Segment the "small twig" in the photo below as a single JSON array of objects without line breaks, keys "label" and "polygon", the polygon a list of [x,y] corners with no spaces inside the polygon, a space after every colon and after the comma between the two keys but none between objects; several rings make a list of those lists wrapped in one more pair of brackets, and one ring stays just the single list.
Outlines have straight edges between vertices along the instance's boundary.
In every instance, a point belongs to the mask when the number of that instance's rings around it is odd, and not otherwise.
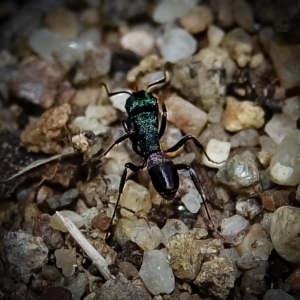
[{"label": "small twig", "polygon": [[108,264],[106,261],[97,251],[88,241],[74,224],[74,223],[67,218],[63,217],[59,212],[56,212],[56,213],[63,223],[71,235],[77,242],[96,266],[100,272],[106,280],[112,279],[116,278],[114,276],[110,274],[110,272],[108,268]]}]

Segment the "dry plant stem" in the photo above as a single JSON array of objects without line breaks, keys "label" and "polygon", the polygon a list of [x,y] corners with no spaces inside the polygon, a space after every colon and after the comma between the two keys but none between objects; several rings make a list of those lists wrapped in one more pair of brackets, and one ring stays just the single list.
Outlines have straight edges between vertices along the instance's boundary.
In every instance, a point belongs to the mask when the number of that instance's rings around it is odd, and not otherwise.
[{"label": "dry plant stem", "polygon": [[96,266],[100,272],[106,280],[112,279],[116,278],[114,276],[110,274],[110,272],[108,268],[108,264],[106,261],[97,251],[88,241],[82,234],[76,226],[69,219],[64,217],[58,212],[56,212],[56,213],[66,227],[69,232],[72,236],[77,242]]}]

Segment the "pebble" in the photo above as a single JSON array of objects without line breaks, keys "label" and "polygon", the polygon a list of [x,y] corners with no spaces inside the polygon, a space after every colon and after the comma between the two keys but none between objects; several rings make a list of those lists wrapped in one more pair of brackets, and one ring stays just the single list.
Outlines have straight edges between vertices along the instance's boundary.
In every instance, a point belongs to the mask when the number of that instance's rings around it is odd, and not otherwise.
[{"label": "pebble", "polygon": [[235,209],[237,214],[246,218],[248,218],[252,219],[262,211],[262,207],[260,203],[254,198],[249,198],[251,199],[241,199],[236,202]]},{"label": "pebble", "polygon": [[289,206],[284,206],[279,208],[272,214],[270,230],[270,236],[275,249],[280,256],[286,260],[293,263],[300,264],[300,239],[299,235],[300,221],[300,208],[293,207]]},{"label": "pebble", "polygon": [[58,299],[63,300],[71,300],[73,299],[72,294],[70,290],[62,287],[56,286],[50,286],[40,295],[39,300],[54,300]]},{"label": "pebble", "polygon": [[237,24],[243,29],[251,33],[255,31],[254,17],[254,13],[251,5],[245,0],[234,0],[232,4],[233,17]]},{"label": "pebble", "polygon": [[175,236],[170,240],[166,246],[168,253],[168,259],[170,266],[173,270],[176,277],[186,281],[190,281],[195,279],[199,273],[202,261],[202,257],[200,245],[195,239],[193,235],[189,233],[184,234],[179,234]]},{"label": "pebble", "polygon": [[74,85],[85,86],[89,81],[96,82],[103,81],[103,77],[109,73],[111,66],[111,58],[112,54],[110,49],[104,46],[98,46],[97,48],[92,50],[88,50],[84,53],[83,58],[77,69],[74,77],[72,81]]},{"label": "pebble", "polygon": [[223,41],[223,47],[228,50],[230,54],[232,59],[234,59],[237,63],[239,67],[244,67],[249,63],[251,59],[251,55],[253,48],[251,36],[247,33],[241,28],[236,28],[227,33]]},{"label": "pebble", "polygon": [[87,87],[89,88],[77,89],[75,94],[73,98],[72,99],[71,103],[75,105],[80,107],[84,107],[90,105],[95,105],[99,104],[99,99],[102,99],[102,90],[98,88],[91,88]]},{"label": "pebble", "polygon": [[256,129],[247,129],[246,130],[242,130],[237,133],[231,137],[230,141],[231,145],[232,148],[236,148],[241,146],[246,147],[254,147],[258,145],[259,143],[259,138],[260,136]]},{"label": "pebble", "polygon": [[61,273],[59,271],[55,266],[45,264],[42,269],[42,274],[46,280],[48,280],[52,282],[56,281],[60,276],[61,278]]},{"label": "pebble", "polygon": [[273,214],[274,213],[264,213],[263,218],[261,222],[261,225],[266,232],[267,232],[269,236],[270,234],[271,219]]},{"label": "pebble", "polygon": [[278,78],[281,86],[286,89],[294,88],[300,84],[300,68],[298,68],[300,61],[300,44],[286,44],[285,42],[278,39],[272,39],[270,46],[269,53],[275,69]]},{"label": "pebble", "polygon": [[294,186],[300,183],[300,155],[299,151],[300,143],[300,130],[294,130],[285,137],[279,145],[276,152],[272,158],[270,166],[270,175],[272,181],[278,184],[285,185]]},{"label": "pebble", "polygon": [[54,154],[61,153],[63,149],[61,142],[65,137],[67,124],[71,115],[71,106],[67,103],[48,110],[42,114],[38,120],[34,123],[27,125],[21,134],[21,145],[29,151],[36,152],[43,152],[49,154]]},{"label": "pebble", "polygon": [[40,237],[42,237],[45,244],[49,250],[57,249],[63,247],[64,245],[64,239],[61,233],[51,227],[51,217],[47,214],[41,214],[41,216],[37,218],[34,219],[33,227],[32,228],[32,232],[33,236]]},{"label": "pebble", "polygon": [[182,94],[185,98],[192,102],[195,102],[197,106],[202,108],[206,111],[208,111],[214,106],[222,106],[224,103],[226,88],[226,84],[224,68],[221,67],[219,63],[214,64],[215,59],[213,54],[213,58],[209,60],[211,67],[208,68],[200,55],[200,54],[181,60],[172,67],[172,74],[170,84]]},{"label": "pebble", "polygon": [[76,259],[76,248],[72,248],[70,249],[57,249],[54,253],[54,255],[56,259],[56,265],[58,268],[62,268],[62,272],[65,277],[69,277],[73,275],[75,271]]},{"label": "pebble", "polygon": [[139,274],[148,290],[154,295],[157,295],[163,293],[169,294],[174,290],[175,284],[175,278],[173,274],[172,270],[169,265],[166,257],[161,251],[157,250],[153,250],[151,251],[144,252],[143,262],[140,270]]},{"label": "pebble", "polygon": [[206,147],[210,140],[213,139],[220,141],[227,142],[228,142],[230,137],[229,135],[224,129],[221,123],[217,123],[213,124],[209,124],[201,134],[199,138],[199,142],[204,146]]},{"label": "pebble", "polygon": [[288,205],[289,203],[289,201],[290,191],[282,190],[272,190],[270,191],[265,191],[265,192],[261,194],[261,200],[264,208],[268,211],[276,211],[276,209],[282,206]]},{"label": "pebble", "polygon": [[100,20],[100,13],[98,9],[96,8],[90,7],[92,8],[87,8],[82,11],[81,18],[83,22],[85,27],[95,27],[99,26]]},{"label": "pebble", "polygon": [[238,252],[241,257],[246,254],[250,254],[259,258],[262,260],[268,260],[268,256],[269,256],[273,248],[273,247],[272,243],[268,240],[268,234],[266,233],[261,225],[257,223],[254,223],[250,228],[248,232],[245,236],[242,241],[236,248]]},{"label": "pebble", "polygon": [[77,19],[76,14],[69,10],[65,8],[61,7],[59,7],[52,13],[46,16],[45,21],[45,25],[54,32],[64,38],[76,38],[79,32],[79,23]]},{"label": "pebble", "polygon": [[[151,202],[150,197],[149,191],[144,187],[131,180],[127,180],[125,184],[123,192],[119,203],[123,208],[121,208],[121,215],[125,217],[129,217],[133,215],[135,212],[138,216],[138,214],[143,213],[147,214],[150,210],[152,206]],[[124,208],[128,208],[132,211],[129,211]]]},{"label": "pebble", "polygon": [[128,218],[122,218],[118,219],[114,228],[113,235],[117,242],[120,246],[124,246],[128,240],[129,242],[132,231],[141,223],[143,223],[146,221],[143,219],[139,219],[135,216],[132,216]]},{"label": "pebble", "polygon": [[152,17],[155,22],[160,23],[165,23],[172,22],[181,17],[182,17],[187,14],[190,9],[195,5],[197,1],[193,0],[185,1],[180,1],[166,0],[164,1],[158,2],[153,12]]},{"label": "pebble", "polygon": [[169,61],[174,63],[179,61],[179,60],[187,58],[193,54],[197,49],[197,42],[194,37],[184,30],[180,28],[172,28],[165,31],[161,38],[158,42],[158,46],[160,50],[162,56],[165,61]]},{"label": "pebble", "polygon": [[284,290],[280,289],[269,289],[265,294],[263,300],[294,300],[296,299],[292,296],[286,293]]},{"label": "pebble", "polygon": [[237,266],[236,261],[240,259],[239,255],[236,250],[235,248],[228,248],[230,249],[225,249],[221,251],[219,257],[223,257],[229,261],[231,261],[233,265],[235,273],[235,278],[238,278],[241,274],[240,270],[238,270]]},{"label": "pebble", "polygon": [[76,188],[72,189],[71,189],[64,193],[60,195],[55,195],[46,199],[46,201],[49,206],[52,210],[55,210],[59,208],[64,207],[70,204],[78,197],[79,193],[78,189]]},{"label": "pebble", "polygon": [[135,242],[137,245],[145,251],[153,250],[158,247],[158,246],[161,242],[162,236],[160,229],[153,223],[149,223],[144,220],[146,222],[140,222],[132,231],[130,237],[131,241]]},{"label": "pebble", "polygon": [[154,49],[155,45],[155,39],[153,35],[153,34],[148,31],[144,30],[140,30],[136,29],[137,30],[132,30],[124,34],[121,38],[120,43],[123,49],[128,50],[130,50],[141,56],[145,56],[151,52]]},{"label": "pebble", "polygon": [[7,270],[10,270],[10,276],[20,279],[26,283],[28,283],[30,279],[31,274],[34,270],[42,268],[46,262],[48,257],[48,249],[44,243],[42,237],[35,237],[31,235],[21,231],[15,232],[11,231],[5,235],[2,241],[1,250],[1,256],[5,266]]},{"label": "pebble", "polygon": [[168,98],[165,102],[167,108],[168,114],[168,121],[172,123],[177,127],[183,131],[184,133],[193,135],[198,136],[205,126],[207,122],[207,115],[206,113],[189,102],[178,96],[174,95]]},{"label": "pebble", "polygon": [[234,285],[235,277],[235,273],[233,263],[222,257],[216,257],[210,261],[204,262],[202,266],[199,274],[194,282],[194,284],[198,287],[200,291],[206,295],[214,297],[218,299],[226,299],[231,289]]},{"label": "pebble", "polygon": [[[33,51],[37,53],[42,59],[49,63],[54,64],[58,61],[65,71],[67,71],[78,61],[82,61],[84,57],[85,52],[89,50],[94,50],[100,43],[100,34],[99,30],[95,28],[91,28],[86,30],[82,32],[78,38],[63,38],[48,29],[44,28],[45,29],[37,29],[33,32],[29,38],[29,45]],[[47,43],[44,43],[46,39]]]},{"label": "pebble", "polygon": [[162,236],[162,242],[165,246],[170,241],[172,237],[178,234],[183,234],[187,232],[188,231],[188,227],[180,220],[176,219],[168,219],[165,225],[161,230]]},{"label": "pebble", "polygon": [[[62,216],[67,218],[74,223],[77,228],[81,228],[85,223],[85,221],[81,216],[74,212],[69,210],[64,210],[59,212]],[[65,226],[60,219],[55,213],[50,219],[50,226],[54,229],[58,230],[62,232],[68,232],[67,228]]]},{"label": "pebble", "polygon": [[261,298],[266,293],[267,289],[267,285],[265,280],[266,272],[266,267],[264,266],[259,266],[259,267],[249,270],[245,272],[242,278],[241,286],[242,294],[255,296]]},{"label": "pebble", "polygon": [[201,197],[196,189],[191,188],[181,199],[187,210],[192,213],[197,213],[199,210],[201,206],[202,201]]},{"label": "pebble", "polygon": [[294,270],[285,281],[291,288],[292,292],[295,293],[300,291],[300,269],[298,268]]},{"label": "pebble", "polygon": [[98,299],[105,300],[116,300],[133,299],[146,300],[150,300],[153,298],[149,294],[149,292],[144,290],[144,288],[140,288],[139,286],[135,286],[132,282],[128,280],[123,276],[118,275],[116,279],[112,279],[105,282],[97,292],[97,296],[94,300]]},{"label": "pebble", "polygon": [[[235,63],[231,58],[227,50],[219,47],[206,47],[208,48],[201,49],[198,55],[201,61],[207,69],[207,75],[210,79],[211,85],[216,85],[215,90],[218,86],[218,91],[219,97],[223,96],[219,101],[211,100],[212,105],[208,108],[210,109],[215,106],[223,106],[225,100],[226,84],[231,84],[233,75],[236,71],[237,67]],[[209,87],[203,88],[206,93],[209,93],[208,88]],[[205,103],[210,101],[209,100],[210,99],[206,99],[201,101]],[[225,71],[225,74],[221,74]]]},{"label": "pebble", "polygon": [[88,118],[84,116],[79,116],[75,118],[69,126],[74,131],[79,129],[80,132],[85,131],[93,131],[94,134],[97,135],[103,134],[107,132],[108,131],[108,127],[104,124],[95,119]]},{"label": "pebble", "polygon": [[234,25],[234,21],[232,7],[232,1],[230,0],[214,0],[213,2],[212,0],[211,7],[212,7],[216,10],[215,11],[217,18],[217,23],[222,27],[228,28],[233,26]]},{"label": "pebble", "polygon": [[296,123],[293,119],[283,114],[277,113],[272,116],[272,117],[270,121],[265,125],[265,131],[273,140],[277,145],[279,145],[287,134],[296,129]]},{"label": "pebble", "polygon": [[202,157],[202,163],[207,166],[213,168],[221,168],[225,163],[225,162],[228,158],[230,153],[231,143],[217,140],[218,139],[210,139],[205,149],[210,159],[209,161],[203,152]]},{"label": "pebble", "polygon": [[266,62],[265,57],[264,59],[264,54],[262,53],[258,53],[254,54],[251,58],[251,60],[249,64],[249,67],[254,69],[258,69],[258,68],[263,66]]},{"label": "pebble", "polygon": [[110,105],[100,105],[96,106],[90,105],[86,108],[85,115],[86,117],[90,119],[96,118],[95,119],[103,120],[108,124],[110,124],[116,121],[118,118],[116,109]]},{"label": "pebble", "polygon": [[50,107],[54,104],[57,93],[58,88],[63,76],[63,75],[58,69],[51,65],[46,62],[34,57],[30,57],[22,61],[19,65],[19,70],[18,74],[11,79],[9,83],[9,89],[13,96],[26,100],[45,109]]},{"label": "pebble", "polygon": [[102,169],[106,175],[116,174],[117,175],[121,176],[124,170],[124,167],[127,162],[130,161],[129,153],[121,148],[121,146],[118,146],[113,149],[106,155],[106,159],[102,165]]},{"label": "pebble", "polygon": [[238,101],[232,97],[226,97],[226,107],[223,113],[222,123],[226,130],[232,132],[236,132],[245,129],[253,128],[257,129],[263,126],[265,121],[264,118],[264,110],[259,106],[255,105],[255,103],[250,101]]},{"label": "pebble", "polygon": [[295,97],[288,98],[284,101],[282,109],[283,114],[284,114],[288,117],[296,121],[300,118],[300,96],[293,96]]},{"label": "pebble", "polygon": [[81,300],[88,282],[88,279],[87,274],[83,273],[79,273],[76,278],[72,277],[68,278],[64,281],[62,280],[62,286],[68,289],[72,292],[72,299],[75,300]]},{"label": "pebble", "polygon": [[213,20],[213,15],[209,7],[203,5],[199,5],[194,7],[185,15],[180,19],[180,23],[189,33],[193,34],[197,34],[204,31],[208,28],[208,26],[212,24]]},{"label": "pebble", "polygon": [[130,279],[134,277],[138,272],[138,271],[135,266],[128,262],[124,261],[120,263],[119,268],[120,266],[120,271],[124,274],[127,279]]},{"label": "pebble", "polygon": [[223,107],[221,106],[213,106],[209,111],[207,115],[208,121],[208,122],[213,123],[220,123],[222,118],[223,111]]},{"label": "pebble", "polygon": [[256,257],[251,254],[244,254],[242,257],[236,260],[237,266],[242,270],[249,270],[257,267],[259,264],[261,260],[257,257]]},{"label": "pebble", "polygon": [[211,47],[219,47],[222,42],[225,35],[225,31],[221,28],[215,25],[211,24],[208,28],[207,32],[207,36],[210,48]]},{"label": "pebble", "polygon": [[237,154],[232,157],[228,159],[224,166],[221,167],[215,177],[216,180],[226,185],[233,190],[238,190],[242,189],[244,192],[248,187],[251,192],[251,187],[257,184],[259,180],[259,173],[255,155],[252,152],[246,151],[241,154]]},{"label": "pebble", "polygon": [[226,241],[226,243],[233,245],[237,245],[241,242],[247,231],[249,227],[249,222],[244,218],[238,215],[233,216],[222,220],[221,225],[221,233],[223,237]]}]

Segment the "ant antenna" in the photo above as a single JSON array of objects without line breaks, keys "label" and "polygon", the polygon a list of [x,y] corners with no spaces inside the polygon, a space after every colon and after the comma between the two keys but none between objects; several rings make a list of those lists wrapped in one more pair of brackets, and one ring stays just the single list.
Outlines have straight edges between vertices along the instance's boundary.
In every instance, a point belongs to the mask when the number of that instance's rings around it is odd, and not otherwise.
[{"label": "ant antenna", "polygon": [[164,68],[164,77],[155,81],[147,86],[146,90],[145,91],[146,93],[150,93],[153,88],[155,88],[155,86],[168,82],[170,78],[170,74],[169,71],[172,64],[170,62],[166,62]]},{"label": "ant antenna", "polygon": [[105,89],[108,97],[109,97],[122,94],[127,94],[131,96],[133,94],[128,91],[123,91],[115,92],[111,93],[108,88],[106,84],[104,83],[103,83],[99,86],[103,86]]}]

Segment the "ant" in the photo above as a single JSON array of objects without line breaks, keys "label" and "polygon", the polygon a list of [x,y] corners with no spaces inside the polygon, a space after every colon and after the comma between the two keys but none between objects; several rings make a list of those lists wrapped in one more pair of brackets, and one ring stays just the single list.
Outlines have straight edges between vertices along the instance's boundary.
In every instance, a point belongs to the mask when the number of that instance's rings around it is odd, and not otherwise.
[{"label": "ant", "polygon": [[216,163],[210,159],[203,147],[196,137],[191,135],[187,135],[182,138],[173,146],[165,151],[161,149],[159,141],[162,137],[166,129],[167,121],[167,110],[164,102],[162,105],[162,116],[159,128],[159,109],[158,100],[151,94],[151,90],[157,86],[165,83],[169,81],[169,74],[167,70],[169,63],[166,63],[164,70],[164,77],[148,85],[145,90],[130,92],[128,91],[110,92],[105,84],[102,84],[106,90],[108,97],[110,97],[121,94],[128,94],[129,96],[126,101],[125,108],[129,118],[122,121],[125,134],[118,138],[101,156],[105,156],[114,146],[128,139],[131,141],[133,151],[142,158],[142,162],[138,166],[130,162],[126,163],[120,182],[119,189],[119,193],[114,211],[111,219],[110,226],[114,218],[116,211],[125,183],[128,169],[136,173],[146,167],[150,176],[152,182],[155,189],[162,198],[166,200],[172,200],[175,196],[179,187],[179,178],[178,171],[183,170],[188,171],[193,182],[203,201],[208,218],[212,222],[209,212],[202,193],[200,182],[196,175],[194,170],[187,164],[174,164],[172,160],[167,156],[167,153],[175,152],[185,145],[187,141],[192,140],[198,149],[202,150],[209,161]]}]

